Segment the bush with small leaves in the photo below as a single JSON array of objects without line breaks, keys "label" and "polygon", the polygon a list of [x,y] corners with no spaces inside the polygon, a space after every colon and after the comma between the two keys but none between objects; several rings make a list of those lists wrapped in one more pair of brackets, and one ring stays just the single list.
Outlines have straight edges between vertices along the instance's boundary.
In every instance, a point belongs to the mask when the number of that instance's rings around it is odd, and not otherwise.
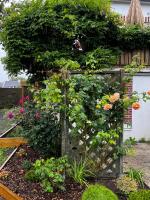
[{"label": "bush with small leaves", "polygon": [[24,178],[25,178],[25,180],[33,182],[37,181],[38,179],[35,174],[33,169],[32,169],[28,171],[27,171]]},{"label": "bush with small leaves", "polygon": [[141,191],[133,192],[129,195],[129,196],[128,200],[150,200],[150,190],[139,190]]},{"label": "bush with small leaves", "polygon": [[84,192],[82,196],[82,200],[118,200],[118,197],[109,189],[104,186],[97,184],[93,185],[90,185]]},{"label": "bush with small leaves", "polygon": [[26,170],[30,170],[32,166],[32,163],[28,160],[24,160],[22,164],[23,169]]},{"label": "bush with small leaves", "polygon": [[30,170],[25,174],[25,178],[26,180],[39,182],[41,186],[44,190],[46,192],[53,192],[55,188],[56,189],[64,190],[65,189],[64,184],[65,178],[64,173],[65,175],[65,170],[70,167],[68,163],[68,160],[66,156],[56,159],[54,158],[53,157],[49,159],[45,160],[44,159],[38,160],[35,161],[31,170]]},{"label": "bush with small leaves", "polygon": [[117,188],[122,192],[125,194],[129,194],[131,192],[137,191],[138,187],[138,185],[136,181],[131,179],[131,178],[127,176],[124,176],[120,177],[117,181]]}]

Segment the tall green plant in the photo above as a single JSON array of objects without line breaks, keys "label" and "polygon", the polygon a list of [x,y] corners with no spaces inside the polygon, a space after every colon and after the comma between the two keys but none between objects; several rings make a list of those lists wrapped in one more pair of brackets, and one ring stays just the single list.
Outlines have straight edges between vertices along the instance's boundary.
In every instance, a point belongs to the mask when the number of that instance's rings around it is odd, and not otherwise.
[{"label": "tall green plant", "polygon": [[127,174],[131,179],[136,181],[138,184],[144,188],[144,182],[143,177],[144,175],[142,171],[141,170],[133,169],[135,168],[130,168],[128,172],[127,173]]},{"label": "tall green plant", "polygon": [[87,168],[89,168],[87,163],[89,163],[85,160],[80,159],[82,160],[78,161],[75,160],[70,163],[70,169],[68,171],[69,176],[74,179],[74,181],[82,185],[84,185],[82,184],[88,185],[86,178],[93,176],[95,175]]}]

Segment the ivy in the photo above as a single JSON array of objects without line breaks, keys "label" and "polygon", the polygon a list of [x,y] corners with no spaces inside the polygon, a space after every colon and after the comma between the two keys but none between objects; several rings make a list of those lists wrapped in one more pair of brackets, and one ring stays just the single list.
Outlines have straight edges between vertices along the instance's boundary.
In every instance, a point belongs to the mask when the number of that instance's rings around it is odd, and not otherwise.
[{"label": "ivy", "polygon": [[[51,70],[58,71],[63,68],[72,69],[81,69],[89,66],[89,60],[90,54],[96,57],[100,53],[101,61],[93,68],[95,69],[103,67],[101,63],[106,61],[110,53],[113,54],[111,64],[115,63],[115,57],[113,52],[108,48],[118,42],[113,41],[112,45],[110,36],[113,35],[112,30],[117,34],[119,31],[116,21],[113,19],[118,17],[112,15],[109,9],[110,2],[105,0],[93,1],[91,2],[87,0],[74,1],[64,0],[58,2],[49,0],[43,1],[37,0],[35,1],[26,1],[20,4],[14,4],[7,12],[7,16],[3,18],[2,32],[0,38],[6,52],[7,52],[7,56],[3,61],[10,74],[18,74],[21,70],[25,70],[34,79],[46,79],[46,73],[40,73],[43,71],[45,72]],[[83,48],[83,52],[74,51],[72,48],[73,41],[78,38],[79,39]],[[106,49],[95,52],[95,49],[105,45]],[[99,6],[103,3],[103,9]],[[107,44],[109,40],[111,44]],[[86,61],[88,64],[88,66],[86,66]],[[97,65],[100,63],[101,66]]]}]

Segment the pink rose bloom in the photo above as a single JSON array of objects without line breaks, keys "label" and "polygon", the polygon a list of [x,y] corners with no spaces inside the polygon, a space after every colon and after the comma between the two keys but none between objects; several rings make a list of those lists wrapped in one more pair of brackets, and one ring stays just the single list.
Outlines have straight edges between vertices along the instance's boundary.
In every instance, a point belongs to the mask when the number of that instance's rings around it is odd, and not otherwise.
[{"label": "pink rose bloom", "polygon": [[10,111],[7,115],[8,120],[9,119],[13,119],[14,118],[14,114],[11,112]]},{"label": "pink rose bloom", "polygon": [[22,109],[21,107],[19,111],[22,115],[25,111],[25,110],[22,106]]},{"label": "pink rose bloom", "polygon": [[31,99],[29,98],[31,97],[27,96],[26,95],[25,100],[29,101]]},{"label": "pink rose bloom", "polygon": [[35,117],[37,120],[40,119],[40,113],[38,112],[36,112]]}]

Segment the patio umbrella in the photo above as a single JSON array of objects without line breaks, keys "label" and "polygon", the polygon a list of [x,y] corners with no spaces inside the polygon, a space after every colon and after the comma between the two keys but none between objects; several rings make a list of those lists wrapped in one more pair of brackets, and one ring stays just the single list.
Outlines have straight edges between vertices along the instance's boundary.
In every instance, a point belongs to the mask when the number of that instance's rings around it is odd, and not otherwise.
[{"label": "patio umbrella", "polygon": [[141,3],[140,5],[140,0],[131,0],[131,2],[128,12],[127,16],[126,21],[128,24],[138,24],[142,26],[144,23],[144,17],[142,12]]}]

